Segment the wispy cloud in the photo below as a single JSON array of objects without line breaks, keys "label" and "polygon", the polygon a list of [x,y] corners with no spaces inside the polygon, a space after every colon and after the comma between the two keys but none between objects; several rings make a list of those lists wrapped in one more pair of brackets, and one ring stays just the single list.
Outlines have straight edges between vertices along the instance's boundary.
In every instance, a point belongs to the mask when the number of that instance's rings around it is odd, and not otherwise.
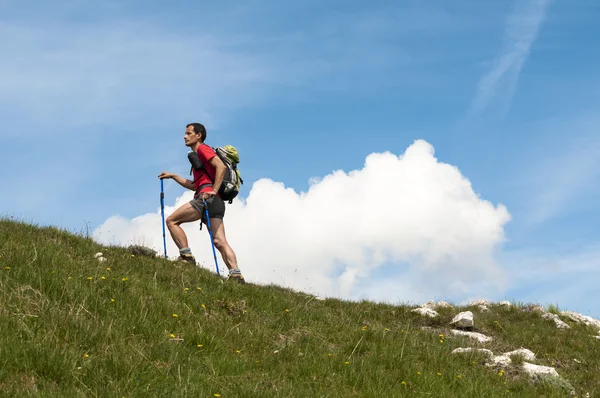
[{"label": "wispy cloud", "polygon": [[521,71],[530,53],[531,47],[535,42],[545,18],[547,9],[552,0],[516,0],[511,14],[508,19],[504,35],[502,51],[493,63],[490,70],[479,80],[476,93],[471,106],[470,113],[474,114],[486,108],[501,92],[506,95],[507,107],[510,102],[516,89]]}]

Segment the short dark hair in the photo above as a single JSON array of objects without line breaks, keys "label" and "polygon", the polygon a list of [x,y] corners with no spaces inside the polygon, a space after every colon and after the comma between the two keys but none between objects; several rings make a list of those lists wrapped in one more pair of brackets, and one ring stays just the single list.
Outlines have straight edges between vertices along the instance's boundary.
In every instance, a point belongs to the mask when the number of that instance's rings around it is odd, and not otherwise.
[{"label": "short dark hair", "polygon": [[206,129],[204,125],[200,123],[189,123],[186,127],[192,126],[196,134],[200,134],[201,136],[201,141],[204,142],[206,138],[207,134],[207,133]]}]

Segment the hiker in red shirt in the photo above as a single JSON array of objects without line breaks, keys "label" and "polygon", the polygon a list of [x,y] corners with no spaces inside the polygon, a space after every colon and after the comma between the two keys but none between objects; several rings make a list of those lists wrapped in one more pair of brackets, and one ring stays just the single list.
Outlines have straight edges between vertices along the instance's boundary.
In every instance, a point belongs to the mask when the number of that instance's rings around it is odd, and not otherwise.
[{"label": "hiker in red shirt", "polygon": [[200,220],[207,225],[205,214],[204,201],[206,201],[214,245],[219,251],[229,270],[229,278],[245,284],[244,278],[238,266],[235,253],[226,239],[223,221],[225,210],[225,204],[222,198],[217,193],[222,183],[226,167],[211,147],[204,143],[207,134],[204,126],[199,123],[191,123],[186,126],[184,137],[186,146],[196,153],[203,167],[199,170],[192,166],[194,182],[172,173],[162,172],[158,177],[162,179],[173,179],[182,186],[195,191],[194,199],[179,208],[167,218],[166,223],[170,233],[180,252],[179,260],[190,262],[196,265],[196,261],[188,245],[187,237],[180,224]]}]

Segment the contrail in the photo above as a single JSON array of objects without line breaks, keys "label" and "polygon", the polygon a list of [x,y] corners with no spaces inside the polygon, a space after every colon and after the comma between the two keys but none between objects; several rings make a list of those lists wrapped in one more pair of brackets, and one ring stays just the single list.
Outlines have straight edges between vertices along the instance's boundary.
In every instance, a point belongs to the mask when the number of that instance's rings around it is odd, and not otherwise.
[{"label": "contrail", "polygon": [[516,88],[521,70],[530,52],[531,47],[536,40],[541,27],[545,19],[547,8],[552,0],[515,0],[513,11],[509,17],[505,31],[502,51],[494,62],[491,68],[478,82],[477,91],[471,107],[472,113],[485,109],[498,93],[501,88],[507,90],[509,102]]}]

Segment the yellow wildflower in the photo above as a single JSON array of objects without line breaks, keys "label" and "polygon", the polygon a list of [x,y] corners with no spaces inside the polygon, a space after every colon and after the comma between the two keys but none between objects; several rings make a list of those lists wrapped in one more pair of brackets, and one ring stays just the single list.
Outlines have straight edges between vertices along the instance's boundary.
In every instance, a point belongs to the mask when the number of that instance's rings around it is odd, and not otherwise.
[{"label": "yellow wildflower", "polygon": [[178,314],[174,313],[173,316],[175,318],[179,317],[178,316]]}]

